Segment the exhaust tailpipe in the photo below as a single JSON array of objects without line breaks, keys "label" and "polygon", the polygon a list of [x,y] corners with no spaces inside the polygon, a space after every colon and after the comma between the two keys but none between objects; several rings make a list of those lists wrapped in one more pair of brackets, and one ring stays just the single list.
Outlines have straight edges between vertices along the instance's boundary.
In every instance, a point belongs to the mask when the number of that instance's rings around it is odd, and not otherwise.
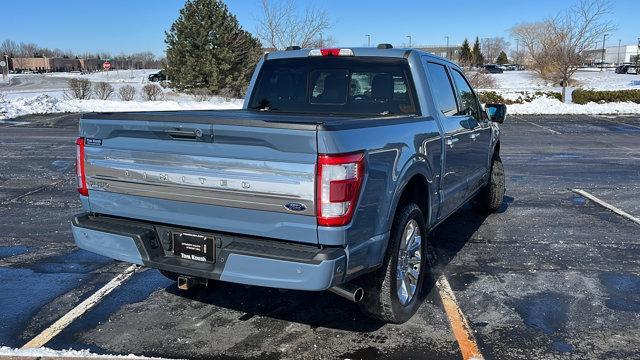
[{"label": "exhaust tailpipe", "polygon": [[347,283],[329,288],[329,291],[333,292],[333,293],[338,295],[351,301],[357,303],[363,300],[364,295],[364,291],[361,287],[350,284]]},{"label": "exhaust tailpipe", "polygon": [[189,276],[179,276],[177,280],[177,284],[179,289],[182,290],[188,290],[192,288],[201,284],[207,286],[208,286],[208,280]]}]

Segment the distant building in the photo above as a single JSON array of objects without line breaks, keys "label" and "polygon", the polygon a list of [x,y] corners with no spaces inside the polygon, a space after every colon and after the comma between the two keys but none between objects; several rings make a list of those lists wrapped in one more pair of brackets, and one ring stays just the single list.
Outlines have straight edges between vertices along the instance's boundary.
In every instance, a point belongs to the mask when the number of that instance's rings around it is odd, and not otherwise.
[{"label": "distant building", "polygon": [[[640,54],[640,47],[637,45],[621,45],[619,48],[617,45],[604,48],[604,64],[611,64],[634,63]],[[583,53],[583,56],[587,65],[600,64],[603,58],[603,49],[594,49],[588,50]]]},{"label": "distant building", "polygon": [[86,59],[64,58],[33,57],[35,58],[11,58],[11,66],[12,70],[43,72],[59,72],[82,71],[94,71],[100,69],[102,62],[98,59]]},{"label": "distant building", "polygon": [[462,45],[457,45],[428,45],[419,47],[415,47],[416,49],[428,52],[441,57],[456,61],[459,59],[461,49]]}]

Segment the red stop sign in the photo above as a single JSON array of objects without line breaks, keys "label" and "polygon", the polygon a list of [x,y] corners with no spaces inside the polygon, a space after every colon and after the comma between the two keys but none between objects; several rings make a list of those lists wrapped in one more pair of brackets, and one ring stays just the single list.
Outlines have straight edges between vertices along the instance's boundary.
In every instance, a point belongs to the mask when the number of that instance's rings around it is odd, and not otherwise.
[{"label": "red stop sign", "polygon": [[108,71],[110,69],[111,65],[109,61],[105,61],[103,64],[103,69]]}]

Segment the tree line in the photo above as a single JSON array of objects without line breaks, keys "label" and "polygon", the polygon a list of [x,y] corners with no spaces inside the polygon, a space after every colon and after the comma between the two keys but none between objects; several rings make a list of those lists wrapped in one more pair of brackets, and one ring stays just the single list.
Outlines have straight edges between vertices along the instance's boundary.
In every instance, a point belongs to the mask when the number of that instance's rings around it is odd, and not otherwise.
[{"label": "tree line", "polygon": [[77,53],[70,50],[64,50],[57,48],[52,49],[40,46],[35,43],[31,43],[17,42],[10,39],[6,39],[0,43],[0,56],[7,55],[8,57],[25,58],[38,57],[80,59],[78,58],[89,59],[109,59],[121,68],[128,68],[129,66],[137,68],[156,68],[161,67],[164,58],[160,57],[149,51],[145,51],[128,54],[121,53],[116,55],[106,52],[87,52]]}]

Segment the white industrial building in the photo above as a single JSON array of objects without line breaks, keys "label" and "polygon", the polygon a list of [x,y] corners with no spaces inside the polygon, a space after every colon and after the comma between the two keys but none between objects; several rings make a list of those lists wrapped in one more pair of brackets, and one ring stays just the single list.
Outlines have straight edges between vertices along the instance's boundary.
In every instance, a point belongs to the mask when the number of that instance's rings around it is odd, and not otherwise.
[{"label": "white industrial building", "polygon": [[[640,47],[637,45],[623,45],[619,46],[618,45],[606,47],[605,50],[604,63],[607,64],[635,63],[637,58],[640,54]],[[592,63],[600,63],[602,60],[603,49],[592,49],[594,50],[589,50],[584,53],[587,62]]]}]

